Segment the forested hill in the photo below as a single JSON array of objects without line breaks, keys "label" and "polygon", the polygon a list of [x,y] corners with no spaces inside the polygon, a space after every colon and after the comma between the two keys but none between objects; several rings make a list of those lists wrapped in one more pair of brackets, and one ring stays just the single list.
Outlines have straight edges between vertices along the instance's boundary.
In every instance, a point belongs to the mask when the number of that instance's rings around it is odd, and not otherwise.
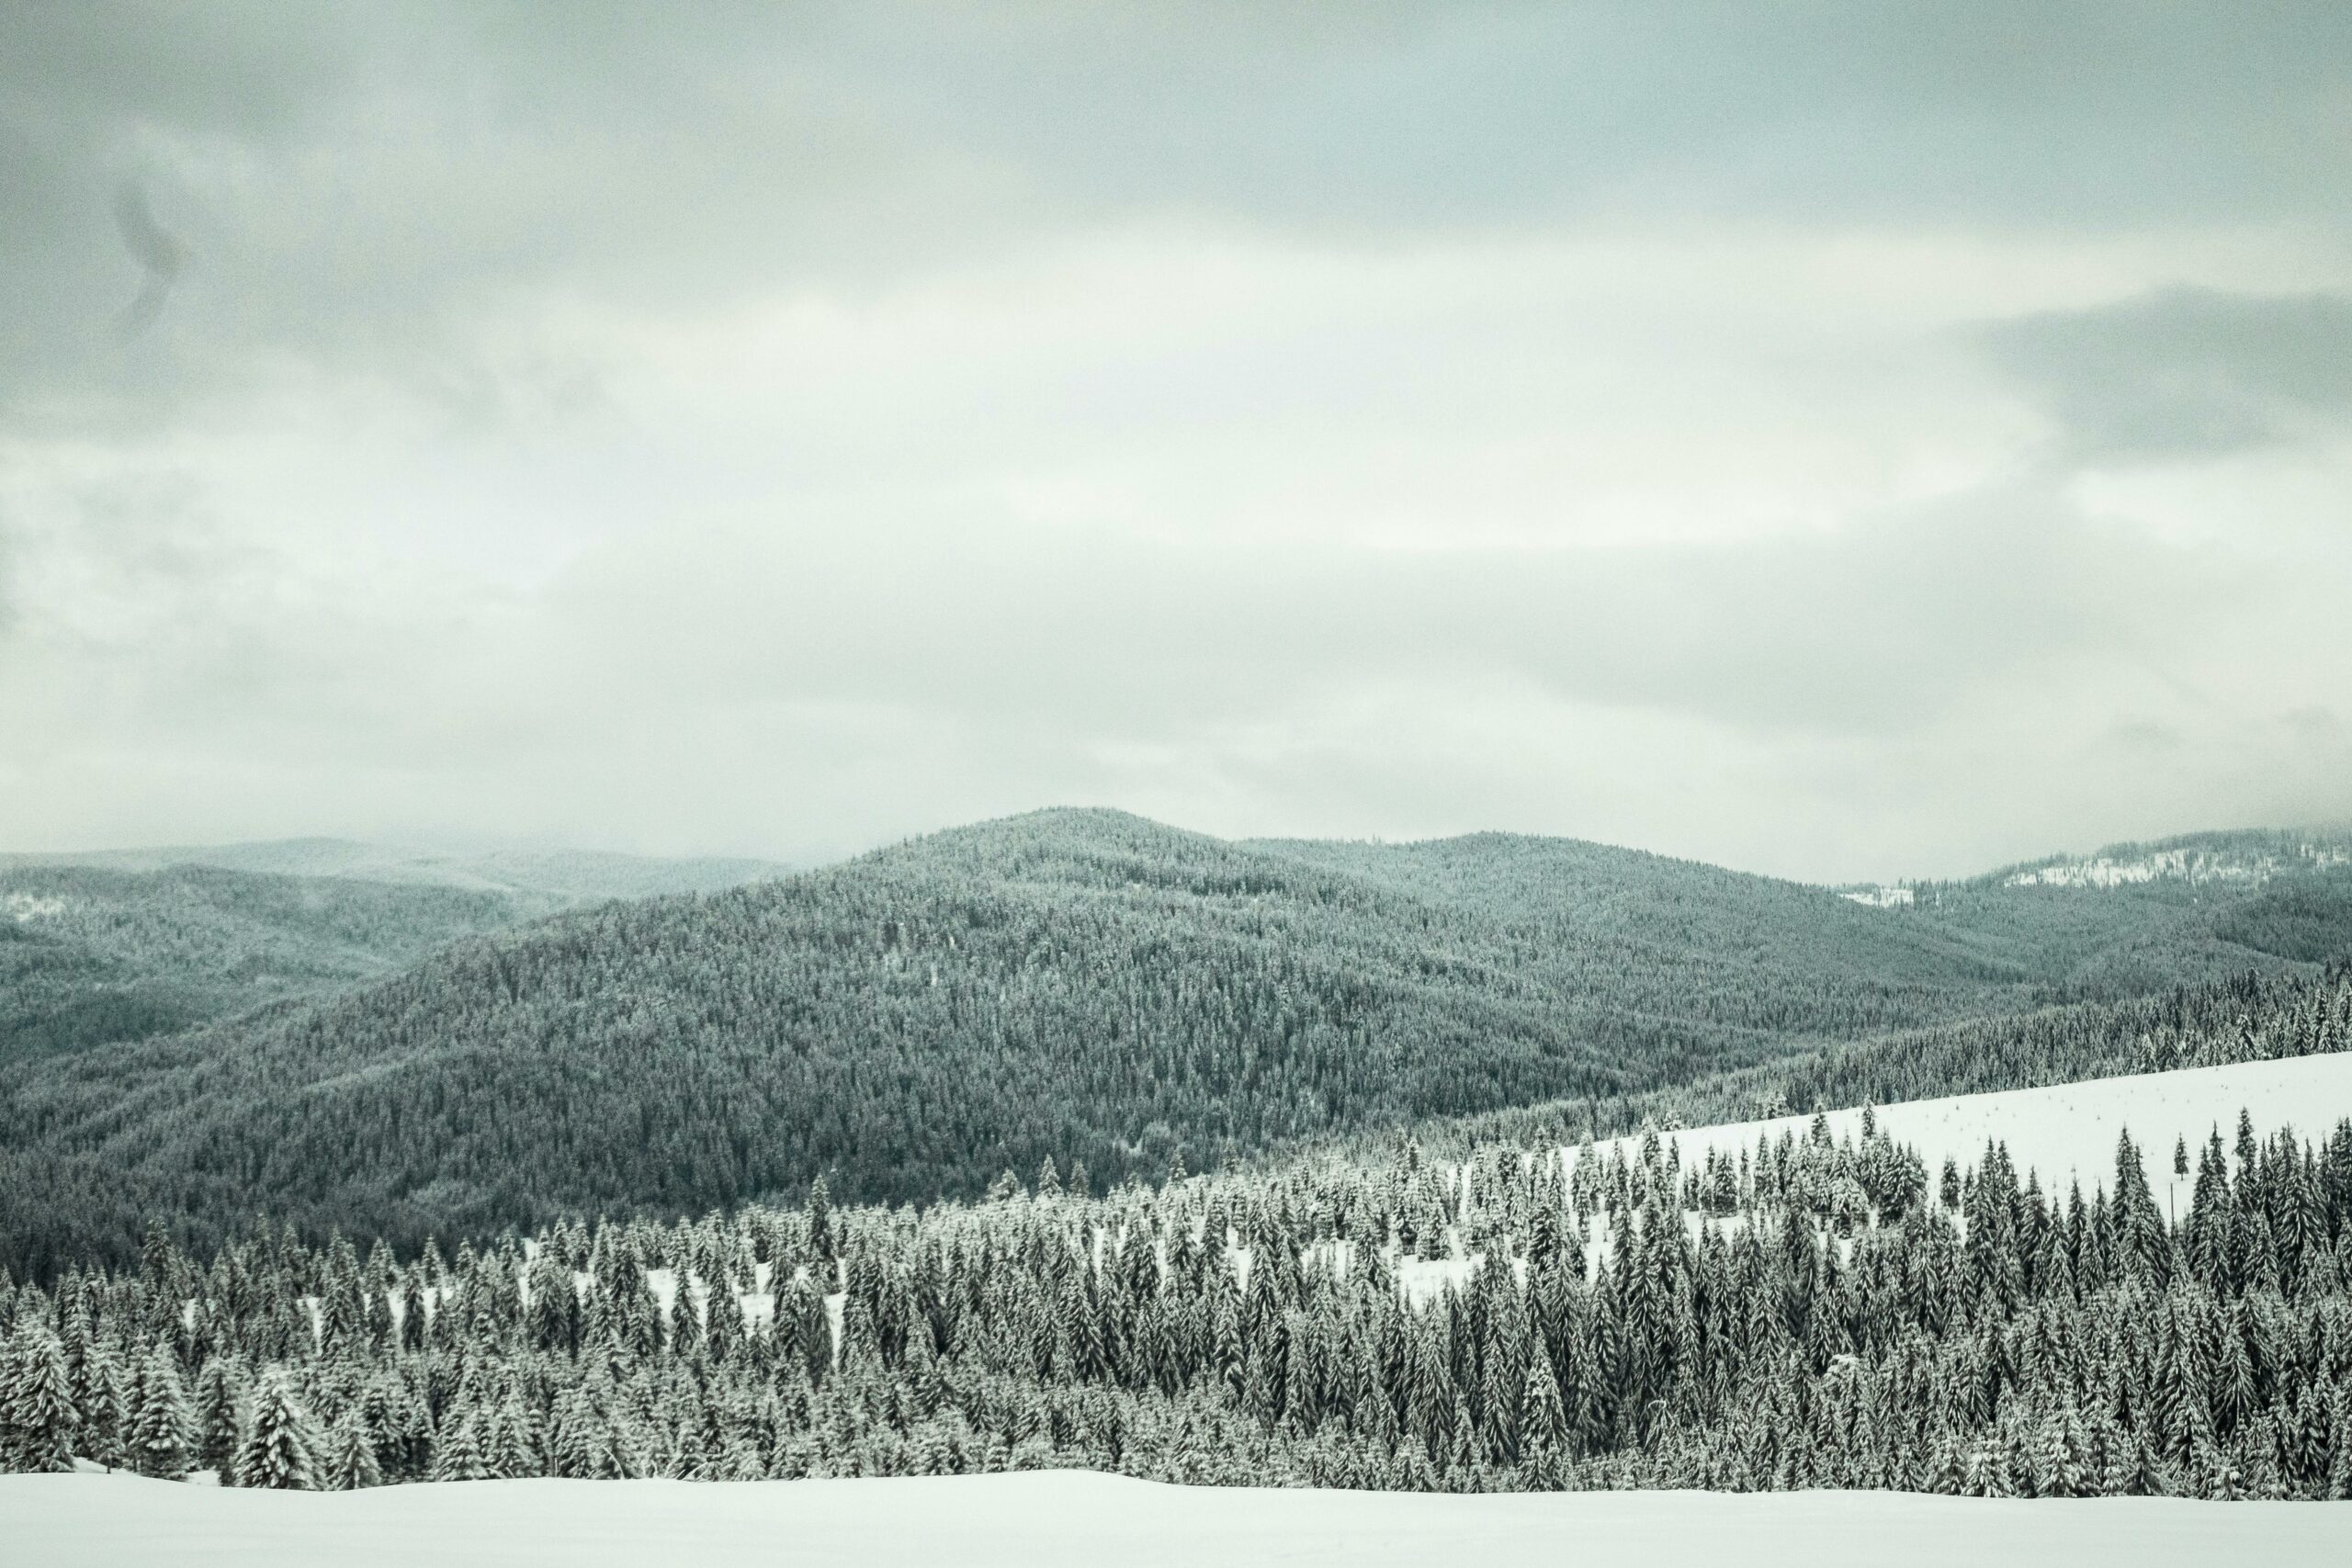
[{"label": "forested hill", "polygon": [[337,879],[262,875],[194,865],[139,872],[66,864],[0,865],[0,1063],[179,1030],[282,998],[337,989],[392,974],[452,941],[504,928],[537,910],[501,893],[430,886],[400,886]]},{"label": "forested hill", "polygon": [[[1312,1136],[1570,1097],[1630,1095],[1849,1038],[2040,1005],[2075,983],[2071,965],[1984,931],[1857,905],[1826,891],[1597,846],[1492,837],[1400,848],[1228,843],[1107,812],[1046,812],[927,837],[829,869],[716,894],[612,905],[451,948],[379,985],[176,1036],[0,1066],[0,1237],[17,1264],[128,1246],[155,1213],[203,1240],[260,1208],[309,1227],[408,1238],[580,1213],[691,1212],[802,1187],[819,1170],[855,1199],[917,1200],[976,1190],[999,1169],[1081,1159],[1103,1180]],[[2238,968],[2298,968],[2206,931],[2168,943]]]},{"label": "forested hill", "polygon": [[[1830,964],[1844,954],[1879,969],[1887,950],[1924,945],[1971,955],[1992,974],[2028,977],[2052,1001],[2107,1001],[2229,979],[2280,960],[2312,964],[2352,954],[2352,833],[2333,831],[2202,833],[2148,844],[2113,844],[2091,856],[2050,858],[1963,880],[1904,886],[1905,902],[1864,909],[1861,922],[1817,927]],[[1402,844],[1266,840],[1264,849],[1481,910],[1564,942],[1583,942],[1627,923],[1720,951],[1789,908],[1792,884],[1575,840],[1488,833]],[[1867,946],[1857,944],[1856,931],[1873,932]]]},{"label": "forested hill", "polygon": [[453,941],[507,928],[594,900],[725,886],[783,869],[752,861],[666,861],[616,854],[500,852],[469,854],[393,850],[344,840],[303,840],[214,847],[0,858],[0,1060],[71,1050],[183,1029],[292,997],[333,992],[394,973]]}]

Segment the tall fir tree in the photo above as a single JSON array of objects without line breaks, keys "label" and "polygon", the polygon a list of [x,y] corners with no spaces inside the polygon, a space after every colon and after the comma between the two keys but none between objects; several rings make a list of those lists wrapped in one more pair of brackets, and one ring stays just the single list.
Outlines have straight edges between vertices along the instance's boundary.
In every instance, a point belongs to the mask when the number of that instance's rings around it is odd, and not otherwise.
[{"label": "tall fir tree", "polygon": [[19,1325],[6,1371],[6,1385],[0,1392],[6,1423],[8,1468],[20,1472],[60,1472],[71,1471],[81,1416],[73,1399],[72,1380],[62,1344],[44,1323],[28,1322]]},{"label": "tall fir tree", "polygon": [[197,1425],[195,1412],[175,1359],[163,1342],[158,1341],[140,1366],[129,1438],[130,1463],[139,1473],[160,1479],[178,1479],[190,1469],[195,1457]]},{"label": "tall fir tree", "polygon": [[248,1488],[311,1490],[318,1485],[316,1457],[319,1438],[310,1415],[298,1399],[289,1376],[275,1367],[264,1375],[254,1393],[253,1410],[235,1460],[235,1484]]},{"label": "tall fir tree", "polygon": [[329,1428],[319,1459],[318,1474],[320,1485],[326,1490],[347,1491],[379,1485],[383,1480],[380,1464],[361,1407],[356,1403],[348,1406]]}]

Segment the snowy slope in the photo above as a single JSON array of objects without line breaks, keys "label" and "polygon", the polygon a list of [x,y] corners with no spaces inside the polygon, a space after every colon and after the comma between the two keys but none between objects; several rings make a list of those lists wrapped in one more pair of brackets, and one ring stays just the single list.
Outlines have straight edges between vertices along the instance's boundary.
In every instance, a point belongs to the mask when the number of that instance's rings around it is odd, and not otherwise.
[{"label": "snowy slope", "polygon": [[2290,870],[2325,869],[2352,863],[2352,850],[2338,842],[2308,840],[2265,851],[2238,848],[2137,846],[2108,851],[2095,856],[2051,861],[2015,871],[2003,877],[2004,886],[2108,888],[2169,879],[2200,884],[2262,883]]},{"label": "snowy slope", "polygon": [[[2094,1186],[2112,1187],[2118,1138],[2126,1128],[2142,1152],[2149,1180],[2160,1202],[2171,1189],[2175,1139],[2186,1137],[2193,1158],[2214,1126],[2232,1143],[2239,1110],[2248,1110],[2260,1137],[2290,1125],[2305,1140],[2324,1137],[2340,1119],[2352,1115],[2352,1054],[2335,1054],[2113,1077],[2043,1088],[1943,1098],[1877,1107],[1878,1122],[1895,1142],[1917,1147],[1932,1178],[1947,1156],[1966,1167],[1980,1157],[1988,1141],[2003,1141],[2021,1176],[2030,1168],[2039,1172],[2046,1189],[2080,1178],[2086,1195]],[[1800,1115],[1668,1133],[1687,1169],[1710,1148],[1753,1151],[1760,1136],[1804,1135],[1812,1118]],[[1829,1111],[1830,1129],[1839,1137],[1859,1136],[1860,1110]],[[2184,1205],[2194,1177],[2179,1185]]]},{"label": "snowy slope", "polygon": [[2165,1499],[1993,1501],[1878,1493],[1746,1495],[1634,1493],[1470,1495],[1180,1488],[1098,1474],[1063,1472],[956,1477],[709,1483],[532,1480],[399,1487],[352,1494],[251,1493],[106,1476],[0,1476],[0,1561],[48,1568],[167,1563],[191,1568],[397,1568],[560,1564],[567,1568],[665,1568],[665,1564],[854,1564],[872,1568],[1217,1565],[1485,1564],[1740,1564],[1741,1568],[2061,1564],[2120,1568],[2259,1562],[2268,1568],[2343,1562],[2352,1543],[2352,1507],[2315,1503],[2211,1504]]}]

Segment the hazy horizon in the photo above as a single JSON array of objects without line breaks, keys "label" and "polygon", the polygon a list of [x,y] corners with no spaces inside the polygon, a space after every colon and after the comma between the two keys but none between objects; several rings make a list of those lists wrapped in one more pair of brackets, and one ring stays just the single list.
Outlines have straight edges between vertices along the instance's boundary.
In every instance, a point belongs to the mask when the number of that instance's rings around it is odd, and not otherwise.
[{"label": "hazy horizon", "polygon": [[[763,861],[784,873],[818,870],[865,853],[933,834],[1046,812],[1121,811],[1122,807],[1059,803],[984,818],[941,823],[856,844],[805,847],[793,852],[705,846],[652,851],[541,837],[315,834],[252,839],[37,847],[0,845],[0,860],[218,852],[306,842],[342,843],[410,854],[608,854],[660,860]],[[1728,863],[1705,862],[1729,870],[1827,886],[1963,880],[2051,857],[2092,856],[2110,850],[2210,833],[2301,833],[2335,835],[2352,832],[2352,823],[2311,823],[2210,827],[2134,840],[2110,840],[2052,847],[1985,864],[1931,874],[1897,871],[1876,875],[1814,877]],[[1405,837],[1261,833],[1221,834],[1179,821],[1148,818],[1166,828],[1237,842],[1280,843],[1320,839],[1404,845],[1483,836],[1575,840],[1685,860],[1702,860],[1653,845],[1584,839],[1581,835],[1536,833],[1504,828],[1468,829],[1459,832]]]},{"label": "hazy horizon", "polygon": [[365,7],[17,7],[0,64],[0,848],[50,852],[318,836],[815,859],[1056,801],[1093,801],[1217,835],[1419,839],[1487,829],[1582,838],[1822,883],[1962,875],[2045,854],[2238,825],[2352,819],[2352,9],[2047,7],[1447,6],[604,10],[415,4]]}]

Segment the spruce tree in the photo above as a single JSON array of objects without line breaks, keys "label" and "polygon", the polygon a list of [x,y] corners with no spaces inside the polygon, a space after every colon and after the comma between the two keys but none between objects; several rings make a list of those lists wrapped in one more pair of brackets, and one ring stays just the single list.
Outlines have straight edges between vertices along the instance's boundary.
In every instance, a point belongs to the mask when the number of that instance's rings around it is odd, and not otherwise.
[{"label": "spruce tree", "polygon": [[1567,1416],[1549,1357],[1541,1353],[1528,1356],[1524,1394],[1520,1419],[1521,1439],[1531,1486],[1547,1490],[1558,1488],[1571,1439]]},{"label": "spruce tree", "polygon": [[835,1256],[831,1216],[832,1208],[824,1177],[820,1173],[811,1180],[807,1205],[807,1215],[809,1254],[813,1262],[830,1262]]},{"label": "spruce tree", "polygon": [[500,1401],[490,1414],[484,1448],[486,1459],[494,1474],[501,1478],[526,1478],[544,1473],[536,1425],[528,1408],[523,1400],[511,1395]]},{"label": "spruce tree", "polygon": [[195,1457],[197,1426],[195,1414],[175,1360],[160,1340],[142,1363],[138,1379],[129,1441],[130,1465],[141,1474],[162,1479],[177,1479],[187,1472]]},{"label": "spruce tree", "polygon": [[71,1378],[62,1346],[45,1323],[28,1322],[20,1325],[5,1389],[8,1469],[30,1472],[62,1472],[71,1471],[80,1417],[72,1396]]},{"label": "spruce tree", "polygon": [[453,1412],[435,1440],[430,1478],[435,1482],[456,1482],[494,1479],[494,1472],[483,1450],[478,1414],[469,1409],[461,1414]]},{"label": "spruce tree", "polygon": [[328,1430],[319,1469],[320,1483],[325,1489],[340,1491],[355,1490],[381,1484],[383,1479],[378,1455],[360,1406],[356,1403],[347,1407]]},{"label": "spruce tree", "polygon": [[309,1490],[316,1488],[318,1436],[308,1413],[299,1402],[285,1371],[274,1368],[265,1375],[254,1395],[253,1412],[235,1460],[236,1484],[242,1487]]},{"label": "spruce tree", "polygon": [[85,1347],[75,1403],[81,1417],[75,1445],[83,1456],[110,1470],[130,1466],[128,1441],[132,1412],[131,1382],[111,1343],[99,1337]]},{"label": "spruce tree", "polygon": [[242,1370],[232,1358],[216,1355],[208,1360],[198,1377],[196,1404],[197,1467],[213,1472],[222,1484],[235,1485],[235,1460],[242,1431],[241,1411],[244,1392]]}]

